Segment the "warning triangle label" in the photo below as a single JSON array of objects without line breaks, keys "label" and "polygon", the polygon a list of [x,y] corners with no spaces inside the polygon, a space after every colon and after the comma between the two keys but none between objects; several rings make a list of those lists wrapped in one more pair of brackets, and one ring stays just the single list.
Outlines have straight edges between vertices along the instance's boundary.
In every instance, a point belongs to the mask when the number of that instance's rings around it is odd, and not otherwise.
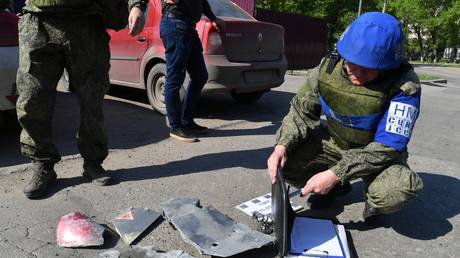
[{"label": "warning triangle label", "polygon": [[125,220],[131,220],[135,219],[133,217],[133,215],[131,211],[129,211],[126,213],[121,215],[116,219]]}]

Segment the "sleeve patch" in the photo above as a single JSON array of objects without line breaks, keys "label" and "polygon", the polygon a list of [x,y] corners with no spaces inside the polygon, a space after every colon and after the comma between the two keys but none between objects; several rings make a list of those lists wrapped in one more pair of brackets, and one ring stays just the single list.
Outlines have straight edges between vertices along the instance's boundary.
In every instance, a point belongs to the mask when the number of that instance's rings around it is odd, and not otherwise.
[{"label": "sleeve patch", "polygon": [[400,135],[404,137],[409,138],[411,134],[415,122],[418,115],[418,108],[412,105],[404,103],[398,102],[391,102],[389,109],[385,127],[385,131],[388,132]]}]

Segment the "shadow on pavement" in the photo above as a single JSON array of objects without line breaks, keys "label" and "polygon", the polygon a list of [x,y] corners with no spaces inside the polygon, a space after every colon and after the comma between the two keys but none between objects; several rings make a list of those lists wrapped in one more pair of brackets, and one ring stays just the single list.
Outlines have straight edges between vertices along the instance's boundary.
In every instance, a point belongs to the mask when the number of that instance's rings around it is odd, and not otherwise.
[{"label": "shadow on pavement", "polygon": [[[107,130],[109,148],[114,149],[128,149],[154,143],[162,140],[168,137],[168,130],[164,122],[164,118],[150,109],[119,101],[107,99],[104,102],[105,126]],[[76,136],[79,125],[79,103],[76,95],[69,93],[59,92],[57,98],[54,119],[54,133],[55,143],[59,150],[62,156],[75,154],[79,154],[76,144]],[[9,166],[27,163],[29,161],[20,154],[19,133],[0,137],[0,167]]]},{"label": "shadow on pavement", "polygon": [[[432,240],[443,236],[452,231],[453,226],[448,219],[452,218],[460,213],[460,184],[460,180],[454,177],[424,172],[419,173],[424,183],[424,188],[417,198],[406,207],[399,212],[385,216],[383,222],[382,226],[386,228],[392,228],[400,234],[410,238],[422,240]],[[361,221],[359,222],[352,222],[344,224],[347,229],[361,230],[368,230],[376,227],[367,225]]]},{"label": "shadow on pavement", "polygon": [[[380,227],[391,228],[400,234],[413,239],[424,240],[432,240],[444,236],[453,230],[453,226],[448,220],[460,214],[460,180],[454,177],[424,172],[419,173],[424,183],[424,188],[417,198],[412,201],[404,208],[401,211],[383,216],[377,223],[367,224],[360,217],[358,221],[353,221],[342,223],[347,230],[356,230],[360,231],[371,230]],[[363,194],[363,189],[364,185],[362,181],[357,181],[352,184],[354,190],[344,198],[338,198],[334,206],[326,210],[306,210],[299,213],[300,216],[304,216],[322,218],[327,218],[337,222],[336,216],[344,211],[344,206],[353,203],[364,201]],[[357,255],[356,250],[351,249],[352,253]]]},{"label": "shadow on pavement", "polygon": [[275,123],[277,124],[273,124],[259,128],[247,129],[232,129],[212,128],[210,129],[208,134],[200,136],[200,138],[207,138],[228,137],[235,136],[256,135],[274,135],[277,131],[280,126],[280,123]]},{"label": "shadow on pavement", "polygon": [[[138,105],[108,98],[104,102],[105,126],[107,130],[109,149],[129,149],[146,145],[161,141],[169,137],[169,129],[166,124],[165,117],[145,106],[148,102],[145,91],[112,85],[108,95],[141,103],[145,105]],[[222,128],[216,128],[208,137],[226,137],[230,136],[272,134],[278,129],[280,121],[289,108],[288,103],[294,94],[280,91],[272,91],[267,93],[256,103],[248,105],[239,104],[227,94],[210,94],[202,96],[197,112],[199,118],[212,119],[266,122],[271,121],[273,125],[266,127],[262,130],[258,129],[239,129],[233,130]],[[79,126],[79,103],[76,95],[66,92],[58,92],[54,118],[54,127],[55,143],[62,156],[78,154],[75,137]],[[10,166],[28,163],[27,159],[20,154],[19,132],[0,135],[0,168]]]},{"label": "shadow on pavement", "polygon": [[118,182],[131,181],[136,181],[183,175],[202,172],[211,171],[235,167],[240,167],[254,169],[262,169],[266,168],[266,159],[271,152],[273,148],[268,148],[249,150],[245,150],[217,153],[206,154],[192,157],[188,159],[172,161],[165,164],[151,166],[117,170],[111,173]]},{"label": "shadow on pavement", "polygon": [[[235,167],[240,167],[254,169],[266,169],[266,159],[273,150],[272,146],[267,148],[248,150],[241,150],[218,153],[212,153],[195,156],[182,160],[175,160],[164,164],[151,166],[114,170],[107,170],[113,176],[113,185],[127,181],[137,181],[197,173],[217,170]],[[67,188],[86,183],[92,183],[89,179],[79,176],[80,177],[58,178],[56,182],[50,186],[46,194],[39,199],[46,199]],[[250,133],[257,135],[265,134],[273,134],[276,130],[274,126],[261,127],[263,128],[242,130],[242,133],[237,130],[231,135]],[[217,131],[210,134],[213,135],[221,132]],[[222,134],[227,134],[231,131],[228,131]],[[214,162],[209,162],[211,160]]]},{"label": "shadow on pavement", "polygon": [[[233,256],[227,257],[230,258],[272,258],[279,257],[277,248],[273,244],[269,244],[269,245],[256,249],[250,250]],[[219,256],[210,256],[213,258],[217,258]]]},{"label": "shadow on pavement", "polygon": [[228,121],[235,120],[242,120],[254,122],[264,122],[271,121],[274,123],[278,123],[282,120],[284,116],[289,110],[289,103],[295,94],[276,90],[272,90],[264,94],[257,102],[250,104],[241,104],[232,99],[229,94],[206,94],[201,97],[197,112],[198,118],[211,119],[219,119]]}]

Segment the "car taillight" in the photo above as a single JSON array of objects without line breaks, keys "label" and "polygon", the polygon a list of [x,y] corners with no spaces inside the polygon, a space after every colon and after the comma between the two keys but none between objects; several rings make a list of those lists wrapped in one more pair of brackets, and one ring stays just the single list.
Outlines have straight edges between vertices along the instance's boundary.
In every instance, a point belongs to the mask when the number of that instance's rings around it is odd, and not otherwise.
[{"label": "car taillight", "polygon": [[206,46],[205,53],[210,55],[223,54],[224,54],[223,43],[220,34],[210,22],[206,25],[210,27],[208,34],[207,44]]},{"label": "car taillight", "polygon": [[18,18],[16,15],[9,13],[3,12],[1,13],[0,14],[0,47],[18,46]]},{"label": "car taillight", "polygon": [[6,97],[11,103],[16,104],[18,97],[18,95],[9,95],[11,96],[6,96]]}]

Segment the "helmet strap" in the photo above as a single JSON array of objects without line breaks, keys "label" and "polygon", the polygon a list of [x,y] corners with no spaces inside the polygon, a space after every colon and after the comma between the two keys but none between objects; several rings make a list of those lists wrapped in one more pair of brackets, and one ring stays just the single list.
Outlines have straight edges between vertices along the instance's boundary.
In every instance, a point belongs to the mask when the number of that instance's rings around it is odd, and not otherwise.
[{"label": "helmet strap", "polygon": [[329,62],[327,67],[326,70],[327,73],[330,74],[332,73],[334,69],[337,64],[341,59],[341,56],[335,51],[334,51],[330,53],[328,59],[329,57]]}]

